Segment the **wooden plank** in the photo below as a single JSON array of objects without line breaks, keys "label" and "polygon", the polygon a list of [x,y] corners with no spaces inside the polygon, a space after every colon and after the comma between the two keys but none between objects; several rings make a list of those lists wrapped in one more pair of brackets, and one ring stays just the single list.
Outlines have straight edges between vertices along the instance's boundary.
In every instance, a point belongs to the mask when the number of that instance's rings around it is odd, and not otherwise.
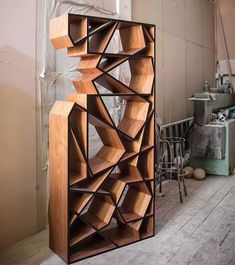
[{"label": "wooden plank", "polygon": [[[56,102],[49,114],[49,140],[50,144],[49,153],[49,165],[50,163],[49,172],[50,179],[49,216],[50,240],[49,244],[50,248],[66,262],[68,262],[68,178],[69,180],[68,171],[69,171],[68,164],[68,134],[69,122],[68,117],[74,106],[74,103],[68,102]],[[59,130],[61,134],[57,134]],[[58,203],[60,206],[58,209]]]},{"label": "wooden plank", "polygon": [[50,21],[49,30],[49,37],[54,49],[58,49],[70,47],[73,47],[73,43],[69,36],[69,25],[68,14],[65,14],[65,15],[51,19]]}]

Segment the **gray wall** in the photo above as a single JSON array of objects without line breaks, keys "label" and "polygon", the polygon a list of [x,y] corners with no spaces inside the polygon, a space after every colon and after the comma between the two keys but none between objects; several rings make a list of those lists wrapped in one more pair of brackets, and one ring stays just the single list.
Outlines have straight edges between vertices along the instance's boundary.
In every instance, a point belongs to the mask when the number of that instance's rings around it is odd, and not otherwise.
[{"label": "gray wall", "polygon": [[156,24],[157,28],[157,107],[159,115],[165,123],[183,119],[192,115],[192,104],[186,99],[195,92],[201,90],[203,80],[208,80],[213,84],[215,64],[214,39],[214,7],[209,0],[132,0],[132,17],[134,20],[143,21]]}]

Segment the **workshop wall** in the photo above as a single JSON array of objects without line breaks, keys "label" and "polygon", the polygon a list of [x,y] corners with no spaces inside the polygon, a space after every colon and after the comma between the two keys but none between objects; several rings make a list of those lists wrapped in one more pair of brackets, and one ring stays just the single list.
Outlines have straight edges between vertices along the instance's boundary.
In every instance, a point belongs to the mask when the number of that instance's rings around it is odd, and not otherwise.
[{"label": "workshop wall", "polygon": [[192,116],[192,105],[187,99],[195,92],[201,91],[203,81],[207,80],[213,85],[215,66],[215,49],[214,44],[215,40],[214,29],[214,5],[208,0],[147,0],[143,6],[143,1],[139,0],[132,0],[132,18],[135,20],[144,21],[156,24],[158,29],[157,34],[157,107],[158,113],[165,124]]}]

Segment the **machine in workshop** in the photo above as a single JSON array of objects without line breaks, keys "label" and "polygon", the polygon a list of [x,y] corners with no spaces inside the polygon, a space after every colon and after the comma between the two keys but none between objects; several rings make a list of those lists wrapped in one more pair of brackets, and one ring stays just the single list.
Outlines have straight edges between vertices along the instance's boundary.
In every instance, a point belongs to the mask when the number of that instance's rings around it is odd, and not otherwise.
[{"label": "machine in workshop", "polygon": [[190,134],[191,140],[191,154],[190,165],[194,168],[203,168],[207,174],[224,175],[228,175],[232,172],[235,165],[235,121],[234,117],[235,108],[233,107],[235,104],[235,94],[225,93],[213,93],[206,92],[202,93],[195,93],[190,99],[194,104],[194,124]]}]

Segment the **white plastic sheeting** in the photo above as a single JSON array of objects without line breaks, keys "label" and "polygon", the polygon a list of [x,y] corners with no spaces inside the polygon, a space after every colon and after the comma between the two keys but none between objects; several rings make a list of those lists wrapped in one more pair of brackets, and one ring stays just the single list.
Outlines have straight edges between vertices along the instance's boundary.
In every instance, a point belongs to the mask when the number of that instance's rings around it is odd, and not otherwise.
[{"label": "white plastic sheeting", "polygon": [[[69,58],[66,53],[66,49],[55,51],[54,50],[48,38],[49,34],[48,30],[49,20],[54,17],[67,13],[83,14],[116,18],[119,18],[119,14],[104,8],[104,0],[99,1],[77,0],[46,0],[45,7],[45,16],[43,48],[43,67],[39,77],[38,92],[38,100],[41,107],[41,111],[38,119],[41,137],[42,139],[41,143],[42,153],[42,166],[45,171],[47,169],[48,153],[48,115],[51,108],[56,100],[65,100],[68,92],[74,91],[71,80],[75,79],[79,73],[75,70],[75,66],[79,59],[80,58]],[[110,97],[107,103],[114,119],[116,122],[120,118],[121,107],[116,97]],[[93,127],[91,131],[90,140],[91,151],[95,152],[97,148],[98,143],[96,134]],[[109,0],[108,4],[113,3],[112,10],[115,10],[115,1]],[[113,45],[120,46],[118,38],[114,40]],[[116,111],[117,108],[120,111]],[[116,74],[119,75],[118,71]]]}]

